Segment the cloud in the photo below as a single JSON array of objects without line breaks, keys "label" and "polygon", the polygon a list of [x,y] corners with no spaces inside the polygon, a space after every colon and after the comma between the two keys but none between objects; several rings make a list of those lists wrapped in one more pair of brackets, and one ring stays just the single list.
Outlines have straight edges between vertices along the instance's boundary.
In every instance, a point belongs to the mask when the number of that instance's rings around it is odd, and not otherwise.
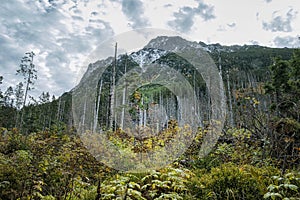
[{"label": "cloud", "polygon": [[[34,51],[36,54],[34,62],[38,71],[38,77],[35,88],[37,88],[30,93],[37,97],[42,91],[48,91],[55,95],[59,95],[73,88],[76,77],[76,68],[81,67],[81,64],[85,59],[101,41],[113,35],[114,33],[109,23],[102,20],[95,14],[96,10],[88,12],[92,13],[87,19],[77,13],[83,13],[82,9],[85,9],[85,5],[81,7],[77,5],[77,1],[53,0],[28,1],[10,0],[1,3],[0,10],[0,42],[1,46],[0,63],[0,74],[4,76],[5,87],[16,84],[23,79],[14,75],[25,52]],[[89,3],[86,0],[85,4]]]},{"label": "cloud", "polygon": [[272,0],[265,0],[266,3],[268,3],[272,2]]},{"label": "cloud", "polygon": [[84,21],[84,19],[80,16],[73,16],[71,17],[75,20],[81,21]]},{"label": "cloud", "polygon": [[232,28],[236,27],[236,23],[232,22],[234,23],[227,24],[228,27]]},{"label": "cloud", "polygon": [[204,3],[200,0],[197,1],[199,2],[198,6],[195,10],[196,14],[200,15],[202,18],[203,19],[206,21],[210,20],[215,18],[214,11],[214,7],[210,5]]},{"label": "cloud", "polygon": [[97,16],[98,14],[99,13],[94,11],[92,12],[91,13],[92,16]]},{"label": "cloud", "polygon": [[164,7],[167,8],[174,6],[173,5],[169,3],[167,4],[165,4]]},{"label": "cloud", "polygon": [[173,21],[169,21],[168,24],[176,30],[182,32],[189,32],[194,23],[193,18],[195,14],[195,13],[191,7],[184,7],[180,9],[179,12],[177,12],[173,14],[175,18]]},{"label": "cloud", "polygon": [[181,8],[180,9],[179,11],[174,13],[173,16],[176,18],[173,20],[168,22],[168,25],[178,31],[187,33],[188,32],[189,32],[194,24],[194,17],[198,15],[199,16],[205,21],[207,21],[215,18],[214,11],[214,7],[210,5],[206,4],[200,0],[197,2],[199,2],[197,7],[190,7],[186,6]]},{"label": "cloud", "polygon": [[226,26],[222,25],[219,25],[217,29],[217,31],[222,32],[229,31],[227,30],[232,30],[236,27],[236,23],[232,22],[234,23],[226,24]]},{"label": "cloud", "polygon": [[286,16],[278,16],[279,12],[277,11],[273,12],[273,19],[269,22],[263,22],[263,29],[274,32],[292,32],[293,30],[291,24],[292,21],[296,16],[298,12],[293,10],[294,9],[290,9],[285,15]]},{"label": "cloud", "polygon": [[149,21],[143,16],[144,10],[142,1],[138,0],[123,0],[122,3],[122,11],[126,16],[132,23],[132,28],[140,28],[145,27],[149,25]]},{"label": "cloud", "polygon": [[259,42],[254,40],[250,40],[249,42],[253,45],[259,45]]},{"label": "cloud", "polygon": [[299,48],[300,46],[300,37],[298,36],[294,37],[290,36],[286,36],[284,37],[277,36],[274,40],[274,44],[278,47],[284,47],[295,48]]}]

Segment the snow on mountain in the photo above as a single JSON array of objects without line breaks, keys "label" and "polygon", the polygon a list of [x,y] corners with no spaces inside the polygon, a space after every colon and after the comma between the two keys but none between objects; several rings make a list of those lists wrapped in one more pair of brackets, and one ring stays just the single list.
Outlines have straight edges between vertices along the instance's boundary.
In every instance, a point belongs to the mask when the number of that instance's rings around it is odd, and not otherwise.
[{"label": "snow on mountain", "polygon": [[168,53],[167,52],[167,51],[159,49],[147,48],[145,48],[141,50],[136,52],[131,53],[130,56],[132,59],[142,67],[144,64],[148,64],[152,63],[156,60],[160,58],[162,56]]}]

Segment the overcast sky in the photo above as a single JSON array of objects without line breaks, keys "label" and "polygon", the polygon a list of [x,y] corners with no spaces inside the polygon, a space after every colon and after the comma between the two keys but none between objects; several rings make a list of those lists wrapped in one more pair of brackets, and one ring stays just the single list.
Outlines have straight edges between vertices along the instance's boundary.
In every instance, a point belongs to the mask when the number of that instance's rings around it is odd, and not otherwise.
[{"label": "overcast sky", "polygon": [[0,4],[0,75],[4,76],[4,83],[1,87],[2,92],[9,85],[16,85],[21,79],[17,77],[15,73],[25,52],[34,51],[36,55],[35,62],[38,72],[38,79],[36,83],[35,96],[43,91],[48,91],[52,94],[60,95],[74,87],[75,81],[78,77],[78,68],[83,65],[83,61],[100,43],[108,38],[134,29],[150,27],[175,31],[195,41],[202,41],[206,43],[218,43],[227,45],[238,44],[256,44],[273,47],[300,47],[300,0],[179,0],[66,0],[2,0]]}]

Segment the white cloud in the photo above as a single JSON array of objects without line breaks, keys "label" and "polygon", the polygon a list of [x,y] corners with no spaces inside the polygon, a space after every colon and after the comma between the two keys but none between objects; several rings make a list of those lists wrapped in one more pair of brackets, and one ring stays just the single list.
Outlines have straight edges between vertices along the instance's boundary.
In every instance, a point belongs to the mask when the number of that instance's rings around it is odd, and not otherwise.
[{"label": "white cloud", "polygon": [[10,84],[15,84],[23,79],[14,76],[15,72],[18,67],[21,58],[27,50],[36,52],[35,62],[39,77],[36,83],[36,90],[34,91],[35,97],[43,91],[49,91],[57,95],[69,90],[73,87],[76,79],[76,68],[80,67],[84,59],[95,47],[98,41],[105,39],[113,34],[113,30],[108,23],[94,16],[90,16],[86,12],[88,8],[88,2],[83,3],[82,7],[77,8],[79,4],[69,1],[25,1],[19,2],[15,0],[4,2],[0,8],[1,22],[0,37],[2,54],[1,52],[1,74],[5,74],[6,86]]},{"label": "white cloud", "polygon": [[274,40],[275,45],[278,47],[284,47],[295,48],[299,48],[300,46],[300,37],[298,36],[282,36],[284,37],[277,36]]},{"label": "white cloud", "polygon": [[174,12],[173,15],[176,18],[172,20],[167,23],[176,30],[184,33],[189,32],[194,24],[194,17],[198,15],[199,16],[205,21],[207,21],[215,18],[214,11],[214,7],[205,3],[201,0],[198,0],[198,4],[197,7],[193,7],[187,6],[181,7],[178,12]]},{"label": "white cloud", "polygon": [[123,0],[121,1],[122,5],[122,10],[123,12],[132,23],[132,28],[140,28],[148,26],[149,24],[148,19],[143,16],[143,12],[144,10],[142,1],[138,0]]},{"label": "white cloud", "polygon": [[274,32],[292,32],[292,28],[291,24],[292,20],[296,18],[297,12],[295,11],[291,8],[286,14],[282,15],[281,16],[280,12],[276,11],[273,12],[272,20],[269,22],[263,22],[263,27],[266,31],[267,30]]}]

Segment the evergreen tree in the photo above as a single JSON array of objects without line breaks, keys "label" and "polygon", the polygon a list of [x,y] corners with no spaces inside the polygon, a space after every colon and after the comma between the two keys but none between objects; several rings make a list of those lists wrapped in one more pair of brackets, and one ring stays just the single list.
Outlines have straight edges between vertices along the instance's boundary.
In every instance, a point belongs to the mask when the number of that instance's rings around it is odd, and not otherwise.
[{"label": "evergreen tree", "polygon": [[4,98],[4,106],[9,107],[13,107],[14,103],[13,94],[14,92],[12,87],[10,85],[5,92],[4,95],[3,100]]},{"label": "evergreen tree", "polygon": [[[14,124],[13,121],[13,120],[15,116],[15,110],[13,107],[14,100],[12,96],[13,96],[13,91],[12,87],[8,87],[6,91],[3,93],[0,89],[0,127],[12,128]],[[2,84],[3,78],[4,77],[0,76],[0,85]]]},{"label": "evergreen tree", "polygon": [[297,159],[297,155],[295,154],[295,150],[300,144],[300,116],[299,112],[300,108],[300,91],[299,87],[300,79],[299,75],[300,61],[300,54],[299,50],[295,50],[293,58],[287,61],[277,58],[274,63],[271,67],[272,79],[266,86],[266,92],[274,97],[274,101],[271,108],[276,111],[270,128],[272,132],[269,137],[270,143],[272,146],[271,151],[271,155],[272,155],[282,162],[282,169],[283,171],[289,166],[300,164],[295,161],[295,155]]},{"label": "evergreen tree", "polygon": [[291,60],[283,60],[279,58],[276,58],[273,65],[271,67],[272,79],[266,86],[266,92],[273,95],[274,98],[274,102],[271,108],[276,111],[277,115],[280,117],[291,117],[299,121],[299,108],[300,104],[299,100],[300,90],[299,88],[300,84],[300,51],[296,50]]},{"label": "evergreen tree", "polygon": [[24,100],[23,99],[24,95],[24,91],[23,84],[24,83],[20,82],[16,85],[15,91],[14,89],[15,99],[15,106],[17,110],[20,110]]}]

